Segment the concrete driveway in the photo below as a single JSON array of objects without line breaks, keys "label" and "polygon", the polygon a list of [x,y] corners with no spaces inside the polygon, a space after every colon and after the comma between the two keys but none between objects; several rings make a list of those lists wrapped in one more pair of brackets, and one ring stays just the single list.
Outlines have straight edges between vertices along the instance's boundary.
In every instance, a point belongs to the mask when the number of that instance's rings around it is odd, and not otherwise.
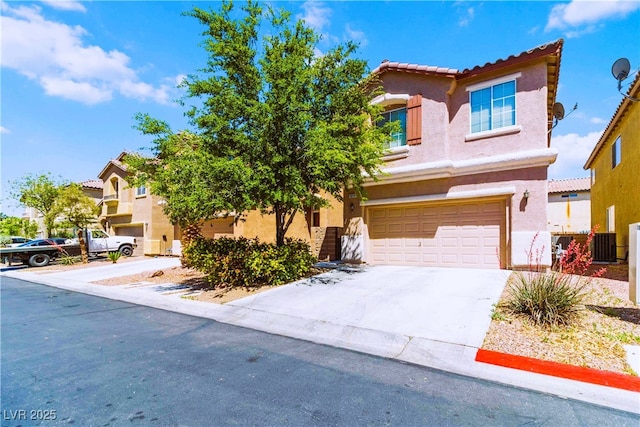
[{"label": "concrete driveway", "polygon": [[476,348],[481,346],[491,320],[492,305],[498,302],[510,272],[498,270],[388,266],[367,266],[337,269],[328,273],[228,303],[233,306],[263,312],[381,332],[426,340]]}]

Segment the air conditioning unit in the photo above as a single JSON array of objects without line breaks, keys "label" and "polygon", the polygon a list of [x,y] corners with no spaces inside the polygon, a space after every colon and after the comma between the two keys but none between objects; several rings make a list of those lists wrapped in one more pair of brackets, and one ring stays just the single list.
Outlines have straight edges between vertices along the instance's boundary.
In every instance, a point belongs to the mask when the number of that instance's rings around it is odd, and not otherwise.
[{"label": "air conditioning unit", "polygon": [[609,262],[613,263],[617,262],[616,239],[616,233],[596,233],[593,238],[592,243],[592,250],[591,250],[593,261],[600,262]]}]

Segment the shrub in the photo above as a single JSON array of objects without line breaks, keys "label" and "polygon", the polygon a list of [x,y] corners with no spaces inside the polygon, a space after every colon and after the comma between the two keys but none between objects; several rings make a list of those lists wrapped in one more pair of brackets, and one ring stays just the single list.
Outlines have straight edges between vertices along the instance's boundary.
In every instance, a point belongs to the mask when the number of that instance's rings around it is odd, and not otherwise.
[{"label": "shrub", "polygon": [[66,252],[64,253],[59,258],[59,262],[64,265],[72,265],[77,263],[81,261],[81,257],[79,256],[72,256],[66,253]]},{"label": "shrub", "polygon": [[290,239],[286,239],[284,245],[280,247],[242,237],[237,239],[229,238],[210,239],[198,237],[191,241],[183,251],[183,263],[207,275],[207,281],[214,287],[257,287],[265,285],[279,285],[297,280],[308,272],[316,259],[311,255],[309,246],[305,241]]},{"label": "shrub", "polygon": [[118,251],[111,251],[113,252],[108,252],[107,255],[108,259],[112,261],[113,263],[117,263],[117,262],[121,256],[121,253]]},{"label": "shrub", "polygon": [[[579,311],[585,296],[585,288],[590,282],[575,274],[584,275],[593,261],[588,248],[597,227],[590,232],[586,243],[582,246],[573,240],[557,264],[551,271],[546,271],[541,262],[542,253],[544,248],[537,250],[534,255],[533,247],[538,236],[534,237],[528,252],[529,262],[529,270],[524,272],[520,271],[514,274],[515,279],[510,283],[510,297],[506,304],[513,312],[526,315],[537,325],[545,326],[568,325]],[[605,269],[601,269],[591,277],[598,277],[604,273]]]}]

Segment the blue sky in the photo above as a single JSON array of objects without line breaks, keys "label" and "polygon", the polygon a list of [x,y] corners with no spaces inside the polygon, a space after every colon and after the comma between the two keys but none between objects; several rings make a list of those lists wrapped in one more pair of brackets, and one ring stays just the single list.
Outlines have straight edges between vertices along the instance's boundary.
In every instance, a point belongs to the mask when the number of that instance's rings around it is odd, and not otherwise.
[{"label": "blue sky", "polygon": [[[220,2],[190,1],[138,2],[116,1],[2,1],[1,6],[1,113],[0,120],[1,156],[1,212],[19,215],[22,211],[9,197],[9,183],[28,173],[49,173],[73,181],[94,180],[109,160],[124,150],[138,150],[150,141],[133,129],[135,113],[144,112],[168,122],[175,130],[186,127],[183,111],[174,101],[181,95],[176,86],[181,77],[202,67],[207,57],[199,45],[202,28],[194,19],[180,15],[194,6],[218,8]],[[318,53],[349,39],[361,43],[357,57],[367,60],[373,70],[382,59],[463,69],[505,58],[559,38],[565,38],[557,100],[563,103],[567,111],[577,102],[578,109],[559,123],[553,132],[552,145],[560,151],[557,163],[550,167],[550,179],[588,176],[582,166],[622,99],[611,74],[611,64],[620,57],[628,57],[634,71],[640,66],[640,1],[414,1],[389,1],[269,2],[273,6],[290,10],[296,18],[303,18],[323,36]]]}]

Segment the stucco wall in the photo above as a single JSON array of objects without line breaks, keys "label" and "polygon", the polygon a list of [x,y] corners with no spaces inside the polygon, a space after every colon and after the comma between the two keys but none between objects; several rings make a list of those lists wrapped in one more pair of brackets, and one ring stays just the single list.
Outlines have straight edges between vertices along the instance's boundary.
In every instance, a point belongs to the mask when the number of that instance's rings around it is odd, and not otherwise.
[{"label": "stucco wall", "polygon": [[[615,205],[615,227],[618,258],[623,258],[628,250],[629,242],[629,224],[640,222],[640,166],[640,103],[631,103],[626,113],[613,129],[592,165],[596,172],[595,180],[591,188],[591,226],[599,225],[599,232],[606,232],[606,211],[609,206]],[[621,163],[612,169],[612,146],[618,136],[621,136]]]},{"label": "stucco wall", "polygon": [[589,192],[571,192],[565,194],[576,194],[576,197],[563,197],[562,193],[550,194],[548,198],[548,231],[554,233],[588,232],[591,227],[591,205]]}]

